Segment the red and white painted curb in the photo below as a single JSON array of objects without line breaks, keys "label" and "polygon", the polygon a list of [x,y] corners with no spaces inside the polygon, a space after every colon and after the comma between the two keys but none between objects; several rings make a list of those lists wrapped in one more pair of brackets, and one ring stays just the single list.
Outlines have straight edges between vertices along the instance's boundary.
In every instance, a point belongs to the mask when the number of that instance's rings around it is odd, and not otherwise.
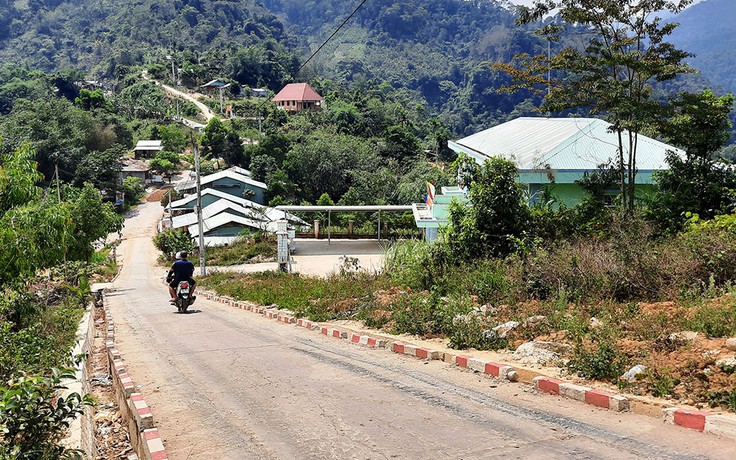
[{"label": "red and white painted curb", "polygon": [[[304,318],[296,318],[291,311],[281,310],[276,306],[262,307],[249,302],[238,301],[206,291],[201,290],[200,294],[208,299],[260,314],[267,318],[315,331],[329,337],[347,339],[352,343],[370,348],[386,348],[393,352],[426,360],[439,360],[486,375],[515,382],[520,378],[513,366],[480,359],[467,355],[460,354],[456,355],[437,350],[430,349],[399,341],[393,341],[353,332],[348,330],[322,325]],[[537,391],[571,399],[604,409],[619,412],[630,411],[630,399],[620,395],[544,376],[537,376],[532,379],[532,383]],[[736,439],[736,416],[715,414],[710,412],[694,411],[677,408],[663,409],[664,422],[700,431]]]},{"label": "red and white painted curb", "polygon": [[143,430],[143,434],[145,439],[144,448],[144,455],[152,460],[169,460],[159,432],[156,428]]},{"label": "red and white painted curb", "polygon": [[704,411],[689,410],[678,408],[668,408],[663,410],[663,414],[665,423],[681,426],[686,428],[730,438],[736,438],[736,417],[729,415],[722,415]]},{"label": "red and white painted curb", "polygon": [[619,412],[624,411],[628,411],[630,408],[629,400],[622,396],[588,387],[574,384],[548,377],[539,376],[533,379],[535,388],[539,391],[572,399],[583,402],[590,405]]},{"label": "red and white painted curb", "polygon": [[128,420],[130,441],[138,456],[144,460],[167,460],[168,456],[158,431],[155,427],[153,415],[148,405],[145,401],[141,393],[136,392],[136,385],[126,370],[125,363],[120,352],[115,345],[115,324],[103,293],[103,300],[105,315],[108,325],[105,343],[107,350],[110,367],[110,373],[113,379],[113,387],[117,393],[118,405],[122,416]]}]

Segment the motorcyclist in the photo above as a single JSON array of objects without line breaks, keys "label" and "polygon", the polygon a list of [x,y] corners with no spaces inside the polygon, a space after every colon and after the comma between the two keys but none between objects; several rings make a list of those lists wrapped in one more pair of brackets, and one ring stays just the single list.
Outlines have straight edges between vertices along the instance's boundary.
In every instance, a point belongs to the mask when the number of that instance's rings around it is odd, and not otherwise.
[{"label": "motorcyclist", "polygon": [[194,265],[191,261],[187,260],[188,254],[184,250],[176,254],[177,261],[173,264],[168,273],[167,278],[169,286],[169,291],[171,298],[171,303],[175,303],[176,297],[176,289],[180,281],[188,281],[191,287],[190,294],[190,303],[194,303],[196,297],[194,294],[196,282],[192,277],[195,269]]}]

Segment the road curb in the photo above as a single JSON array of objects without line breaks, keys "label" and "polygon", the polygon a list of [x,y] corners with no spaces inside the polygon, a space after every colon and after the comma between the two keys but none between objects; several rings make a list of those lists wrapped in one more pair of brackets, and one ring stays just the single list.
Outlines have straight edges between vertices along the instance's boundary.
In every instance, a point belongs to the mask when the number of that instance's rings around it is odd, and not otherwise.
[{"label": "road curb", "polygon": [[208,299],[258,314],[267,318],[315,331],[325,336],[342,339],[347,339],[350,343],[371,348],[385,348],[392,352],[427,360],[441,360],[449,364],[493,377],[532,385],[536,391],[578,401],[598,408],[615,412],[632,412],[642,415],[659,417],[665,423],[736,440],[736,416],[672,407],[665,408],[654,415],[649,404],[626,396],[550,377],[525,369],[519,369],[507,364],[484,360],[465,354],[456,354],[422,347],[399,340],[392,340],[316,322],[303,318],[296,318],[293,313],[286,310],[279,310],[276,305],[264,307],[218,295],[211,291],[200,288],[200,294]]},{"label": "road curb", "polygon": [[127,372],[124,360],[115,343],[115,324],[107,302],[106,296],[103,291],[103,306],[106,320],[108,325],[105,341],[109,365],[109,372],[111,376],[116,399],[120,413],[127,424],[131,444],[139,459],[148,460],[168,460],[168,456],[157,428],[155,428],[155,421],[152,413],[142,394],[137,391],[137,387],[131,376]]},{"label": "road curb", "polygon": [[[87,367],[92,351],[95,328],[94,312],[95,308],[94,303],[88,302],[83,318],[79,321],[76,333],[75,344],[70,353],[72,358],[81,355],[86,356],[75,365],[75,379],[64,383],[66,389],[61,391],[61,396],[65,398],[76,392],[81,396],[91,394],[89,375]],[[87,457],[92,458],[96,453],[95,445],[94,412],[93,407],[85,406],[82,414],[71,421],[68,430],[68,436],[63,440],[64,444],[72,448],[81,450]]]}]

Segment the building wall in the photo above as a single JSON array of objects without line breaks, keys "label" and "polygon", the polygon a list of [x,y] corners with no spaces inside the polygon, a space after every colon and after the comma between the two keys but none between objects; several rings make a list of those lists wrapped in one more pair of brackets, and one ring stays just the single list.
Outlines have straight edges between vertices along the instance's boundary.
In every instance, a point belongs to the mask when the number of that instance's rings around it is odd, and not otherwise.
[{"label": "building wall", "polygon": [[[586,193],[580,185],[576,184],[522,184],[528,190],[530,198],[530,203],[535,203],[542,198],[545,186],[547,188],[558,204],[563,204],[567,207],[573,207],[580,203],[585,197]],[[655,187],[651,184],[636,184],[636,197],[642,198],[653,193]],[[616,185],[608,191],[607,195],[614,197],[619,194],[618,185]]]},{"label": "building wall", "polygon": [[257,229],[251,229],[247,227],[236,224],[232,224],[219,227],[211,230],[205,233],[205,236],[237,236],[241,234],[244,230],[249,229],[254,231]]}]

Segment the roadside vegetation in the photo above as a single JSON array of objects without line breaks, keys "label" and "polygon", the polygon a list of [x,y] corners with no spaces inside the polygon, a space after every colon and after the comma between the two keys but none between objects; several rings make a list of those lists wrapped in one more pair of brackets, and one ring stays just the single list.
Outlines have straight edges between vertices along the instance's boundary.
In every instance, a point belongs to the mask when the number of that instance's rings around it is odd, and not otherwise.
[{"label": "roadside vegetation", "polygon": [[[536,197],[526,196],[516,182],[518,171],[513,163],[496,157],[481,165],[460,156],[438,179],[451,177],[468,186],[469,203],[451,205],[449,222],[437,242],[402,241],[389,249],[382,275],[364,275],[362,296],[284,289],[292,283],[307,284],[301,276],[279,275],[269,280],[268,299],[261,299],[253,290],[258,278],[249,276],[227,280],[206,279],[203,284],[238,299],[271,302],[316,320],[348,318],[361,320],[368,326],[393,332],[444,338],[450,347],[461,349],[506,350],[533,365],[555,366],[580,378],[607,382],[633,393],[666,397],[701,406],[719,406],[736,412],[736,360],[726,347],[726,339],[736,336],[736,219],[733,195],[736,185],[733,167],[724,164],[717,151],[731,138],[729,119],[734,100],[732,95],[719,96],[707,90],[674,94],[664,101],[649,83],[673,80],[691,70],[683,63],[687,55],[664,41],[673,28],[648,19],[648,13],[667,7],[676,13],[682,6],[654,0],[636,2],[620,2],[602,16],[593,4],[580,7],[563,2],[545,2],[522,14],[518,23],[530,24],[545,17],[551,7],[559,7],[563,25],[549,25],[538,32],[553,41],[568,22],[600,31],[590,44],[551,56],[518,54],[511,63],[495,67],[512,79],[505,91],[543,93],[542,108],[554,112],[581,112],[604,117],[620,135],[620,156],[578,182],[587,193],[581,203],[569,209],[556,201],[554,183]],[[636,135],[655,135],[687,152],[684,156],[668,155],[669,170],[657,173],[652,193],[637,191]],[[308,143],[289,152],[294,160],[309,158]],[[629,22],[627,42],[639,45],[619,46],[621,24]],[[354,273],[334,274],[336,284],[353,279]],[[606,201],[606,190],[619,190],[614,203]],[[286,161],[283,168],[304,167],[310,163]],[[601,69],[624,67],[626,72],[612,74]],[[347,204],[348,190],[339,199]],[[347,301],[355,308],[340,308]],[[409,145],[405,136],[399,145]],[[298,181],[306,189],[310,182]]]}]

